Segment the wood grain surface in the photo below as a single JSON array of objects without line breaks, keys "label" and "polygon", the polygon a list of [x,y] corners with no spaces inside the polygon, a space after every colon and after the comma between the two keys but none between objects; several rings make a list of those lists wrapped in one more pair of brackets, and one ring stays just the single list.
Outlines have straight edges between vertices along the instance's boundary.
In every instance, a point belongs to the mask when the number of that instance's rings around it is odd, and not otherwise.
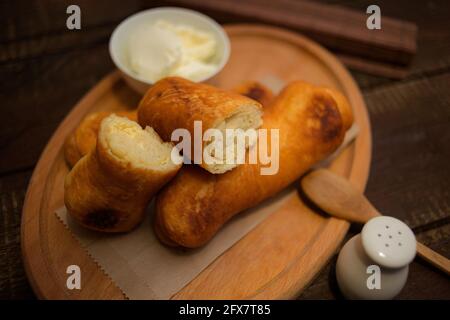
[{"label": "wood grain surface", "polygon": [[238,16],[257,23],[264,22],[294,30],[314,39],[324,46],[336,52],[344,63],[352,68],[372,74],[395,78],[404,78],[409,73],[409,66],[417,50],[417,26],[411,22],[384,16],[382,22],[382,28],[374,31],[365,27],[367,16],[364,10],[353,10],[337,5],[324,5],[316,1],[276,0],[246,0],[236,6],[235,0],[210,0],[206,2],[201,0],[172,0],[168,3],[178,6],[184,6],[196,10],[207,10],[210,15],[217,16]]},{"label": "wood grain surface", "polygon": [[[60,122],[73,106],[87,91],[114,67],[108,56],[107,44],[109,35],[117,24],[128,15],[145,8],[166,3],[162,1],[131,0],[127,1],[77,0],[83,12],[82,31],[68,31],[65,26],[65,9],[72,1],[11,1],[0,1],[0,20],[4,27],[0,28],[0,95],[3,114],[0,132],[0,298],[22,299],[35,297],[25,276],[20,253],[20,222],[24,196],[32,171],[46,143]],[[418,50],[407,79],[396,81],[355,71],[351,71],[362,90],[370,113],[373,135],[373,159],[366,194],[375,206],[387,214],[401,218],[411,225],[420,241],[450,258],[450,205],[449,184],[450,102],[450,29],[448,15],[450,3],[445,0],[428,2],[403,0],[395,1],[377,1],[383,15],[415,22],[418,26]],[[408,299],[437,298],[450,299],[450,283],[443,274],[416,260],[411,266],[409,279],[399,298]],[[299,298],[307,299],[341,298],[334,281],[334,258]],[[373,1],[321,0],[325,4],[345,6],[363,12]],[[219,23],[248,22],[244,17],[226,15],[212,15]],[[354,226],[348,236],[360,231]]]},{"label": "wood grain surface", "polygon": [[[63,185],[68,169],[63,157],[62,145],[67,136],[89,112],[104,110],[129,110],[138,104],[139,96],[126,86],[117,72],[106,77],[79,102],[59,126],[47,145],[34,171],[27,193],[23,209],[22,224],[22,247],[24,262],[29,280],[40,298],[53,299],[120,299],[125,297],[119,289],[89,257],[76,240],[59,222],[54,212],[63,205]],[[174,299],[188,299],[295,298],[328,261],[347,232],[349,224],[343,220],[328,218],[316,213],[303,203],[297,190],[293,189],[271,216],[213,262],[191,282],[174,295]],[[263,79],[269,77],[285,83],[295,79],[301,79],[338,89],[346,95],[354,110],[355,121],[360,129],[356,141],[334,160],[331,166],[332,170],[349,178],[360,190],[364,189],[368,176],[371,153],[371,138],[369,121],[366,108],[360,92],[350,75],[334,57],[310,40],[294,33],[272,27],[253,25],[234,25],[225,27],[231,42],[232,53],[227,65],[211,82],[222,88],[232,88],[245,81]],[[77,264],[85,275],[81,290],[71,291],[66,288],[66,265]]]}]

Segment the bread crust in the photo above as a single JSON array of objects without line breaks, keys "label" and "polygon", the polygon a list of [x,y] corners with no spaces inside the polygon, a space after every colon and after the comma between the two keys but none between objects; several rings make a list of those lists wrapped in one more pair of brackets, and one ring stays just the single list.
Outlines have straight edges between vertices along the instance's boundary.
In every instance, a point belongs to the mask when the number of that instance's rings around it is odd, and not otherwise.
[{"label": "bread crust", "polygon": [[296,180],[315,163],[325,158],[337,149],[342,142],[346,131],[351,125],[352,119],[350,106],[343,96],[333,97],[334,91],[314,86],[305,82],[297,81],[286,86],[272,104],[265,109],[263,128],[270,129],[279,129],[279,172],[274,175],[260,175],[261,164],[243,164],[231,171],[221,175],[213,175],[194,166],[185,166],[172,181],[161,190],[156,199],[155,230],[163,243],[192,248],[199,247],[207,243],[226,221],[238,213],[257,204],[274,195]]}]

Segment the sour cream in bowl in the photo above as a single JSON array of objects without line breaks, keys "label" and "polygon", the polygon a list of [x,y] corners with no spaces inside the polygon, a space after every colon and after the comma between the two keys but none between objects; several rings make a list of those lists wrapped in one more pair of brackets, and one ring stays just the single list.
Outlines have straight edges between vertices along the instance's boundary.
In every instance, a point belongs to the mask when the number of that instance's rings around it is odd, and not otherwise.
[{"label": "sour cream in bowl", "polygon": [[142,94],[154,83],[160,79],[169,76],[180,76],[196,82],[205,82],[220,72],[228,60],[230,52],[229,40],[223,28],[212,19],[200,13],[188,9],[165,7],[143,11],[133,15],[122,22],[114,31],[111,37],[109,45],[110,54],[113,61],[131,87]]}]

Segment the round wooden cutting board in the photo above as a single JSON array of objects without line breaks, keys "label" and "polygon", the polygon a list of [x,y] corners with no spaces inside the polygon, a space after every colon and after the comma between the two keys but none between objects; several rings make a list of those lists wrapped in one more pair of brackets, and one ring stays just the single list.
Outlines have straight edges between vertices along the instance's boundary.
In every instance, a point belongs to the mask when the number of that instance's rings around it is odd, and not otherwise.
[{"label": "round wooden cutting board", "polygon": [[[45,149],[36,167],[28,188],[23,210],[22,225],[22,251],[27,274],[36,293],[40,298],[53,299],[125,299],[125,295],[89,256],[73,236],[56,217],[55,210],[63,206],[63,180],[69,169],[64,160],[62,148],[66,137],[88,113],[100,110],[119,110],[135,108],[140,97],[125,85],[118,72],[114,72],[101,81],[78,103],[57,129]],[[327,262],[337,249],[349,227],[347,222],[318,214],[304,204],[295,189],[277,210],[233,246],[220,256],[172,298],[176,299],[231,299],[250,298],[254,299],[293,298],[299,294]],[[367,111],[359,89],[347,71],[335,57],[314,42],[294,33],[266,26],[250,25],[234,25],[226,27],[231,40],[231,57],[225,68],[212,82],[221,88],[231,88],[247,80],[279,79],[286,83],[295,79],[299,79],[339,89],[347,96],[353,107],[356,121],[360,129],[357,139],[336,158],[330,166],[331,170],[349,178],[360,190],[364,190],[369,171],[371,155],[371,135]],[[77,263],[83,271],[83,286],[81,290],[68,290],[66,286],[66,266]]]}]

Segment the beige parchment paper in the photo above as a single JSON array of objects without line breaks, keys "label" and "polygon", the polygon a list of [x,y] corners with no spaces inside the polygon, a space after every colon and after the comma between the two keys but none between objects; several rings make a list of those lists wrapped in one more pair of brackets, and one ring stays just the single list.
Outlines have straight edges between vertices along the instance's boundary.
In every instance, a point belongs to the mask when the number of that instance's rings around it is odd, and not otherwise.
[{"label": "beige parchment paper", "polygon": [[147,217],[139,227],[130,233],[117,235],[111,235],[90,231],[80,226],[68,215],[65,206],[55,212],[60,219],[76,237],[81,244],[129,299],[168,299],[186,285],[219,256],[278,208],[292,189],[292,187],[287,189],[277,196],[244,213],[239,214],[227,223],[214,237],[208,244],[201,248],[195,249],[179,249],[166,247],[159,242],[154,233],[152,225],[153,203],[149,205]]}]

